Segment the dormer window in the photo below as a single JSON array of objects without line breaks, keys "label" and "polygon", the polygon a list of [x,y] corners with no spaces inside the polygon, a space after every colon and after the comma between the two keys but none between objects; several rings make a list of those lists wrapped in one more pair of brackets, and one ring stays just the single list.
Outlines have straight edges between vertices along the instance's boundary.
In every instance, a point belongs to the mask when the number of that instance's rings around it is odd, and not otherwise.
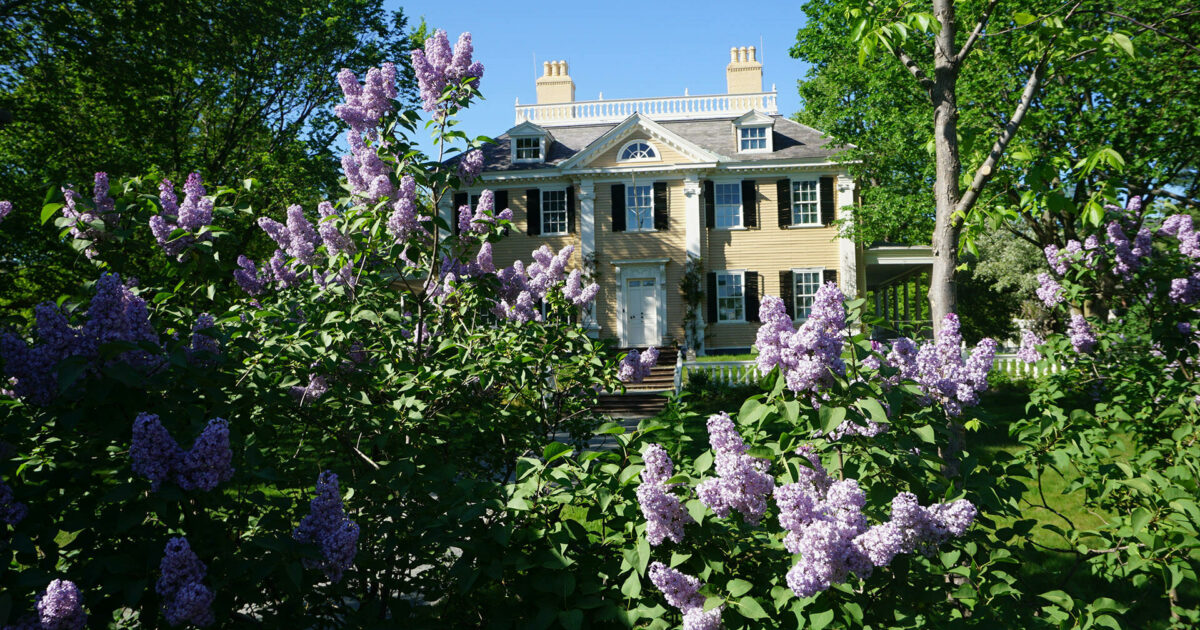
[{"label": "dormer window", "polygon": [[741,152],[764,151],[767,149],[767,127],[744,127],[739,130],[739,149]]},{"label": "dormer window", "polygon": [[543,138],[539,137],[514,137],[515,148],[514,162],[540,162],[544,160],[543,143]]},{"label": "dormer window", "polygon": [[773,151],[773,130],[774,118],[756,110],[751,111],[733,121],[734,140],[738,153],[769,153]]},{"label": "dormer window", "polygon": [[621,150],[618,155],[618,162],[632,162],[655,161],[660,159],[658,154],[654,147],[647,142],[642,140],[636,140],[626,144]]}]

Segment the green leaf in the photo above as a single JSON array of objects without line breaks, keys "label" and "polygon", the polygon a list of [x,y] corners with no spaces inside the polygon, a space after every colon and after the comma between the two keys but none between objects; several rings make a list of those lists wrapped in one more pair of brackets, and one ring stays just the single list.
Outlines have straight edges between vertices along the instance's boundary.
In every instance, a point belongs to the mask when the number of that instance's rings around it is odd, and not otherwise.
[{"label": "green leaf", "polygon": [[1128,36],[1119,32],[1112,32],[1108,38],[1110,42],[1118,47],[1130,57],[1132,58],[1137,57],[1132,42]]},{"label": "green leaf", "polygon": [[569,630],[577,630],[582,627],[583,617],[583,610],[573,609],[575,610],[562,611],[558,613],[558,619],[563,626]]},{"label": "green leaf", "polygon": [[1149,510],[1140,507],[1132,513],[1131,524],[1134,534],[1141,532],[1151,520],[1153,515]]},{"label": "green leaf", "polygon": [[1019,26],[1025,26],[1033,22],[1036,18],[1032,14],[1025,12],[1018,12],[1013,15],[1013,21]]},{"label": "green leaf", "polygon": [[714,462],[712,451],[705,451],[694,460],[694,468],[697,475],[701,475],[710,469]]},{"label": "green leaf", "polygon": [[639,564],[638,569],[638,573],[644,575],[652,554],[648,539],[643,536],[640,536],[637,544],[638,560]]},{"label": "green leaf", "polygon": [[1073,610],[1074,602],[1070,595],[1060,590],[1054,590],[1038,595],[1041,597],[1055,604],[1068,611]]},{"label": "green leaf", "polygon": [[543,449],[543,459],[547,464],[559,458],[572,451],[572,447],[560,442],[552,442]]},{"label": "green leaf", "polygon": [[47,223],[65,204],[60,203],[51,203],[43,206],[41,214],[41,225]]},{"label": "green leaf", "polygon": [[641,594],[641,578],[637,572],[631,572],[629,576],[622,585],[620,590],[622,594],[631,599],[635,599]]},{"label": "green leaf", "polygon": [[750,619],[761,619],[769,617],[767,613],[756,599],[752,597],[744,597],[737,602],[737,609],[740,614]]},{"label": "green leaf", "polygon": [[742,579],[733,579],[727,583],[726,588],[731,597],[740,597],[751,590],[753,586],[752,583]]},{"label": "green leaf", "polygon": [[821,406],[820,415],[822,430],[826,434],[831,432],[837,428],[845,419],[847,411],[844,407]]},{"label": "green leaf", "polygon": [[886,423],[888,419],[885,411],[880,402],[873,398],[867,398],[855,402],[856,406],[870,416],[871,420],[877,423]]},{"label": "green leaf", "polygon": [[810,614],[808,618],[809,622],[809,627],[813,630],[821,630],[829,625],[833,621],[835,614],[833,610],[827,610],[819,613]]},{"label": "green leaf", "polygon": [[933,427],[928,425],[918,427],[913,429],[914,433],[918,435],[924,442],[932,444],[935,443],[935,433]]}]

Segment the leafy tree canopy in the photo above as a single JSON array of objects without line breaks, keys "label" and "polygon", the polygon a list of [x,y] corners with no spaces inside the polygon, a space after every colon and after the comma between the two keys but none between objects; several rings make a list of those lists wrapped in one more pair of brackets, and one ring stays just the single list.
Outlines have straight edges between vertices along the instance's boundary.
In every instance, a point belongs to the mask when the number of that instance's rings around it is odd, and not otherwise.
[{"label": "leafy tree canopy", "polygon": [[153,172],[181,184],[188,172],[200,171],[207,182],[233,184],[252,177],[262,183],[246,202],[257,211],[281,205],[285,201],[310,205],[336,193],[339,167],[333,146],[339,139],[332,108],[342,95],[331,75],[343,67],[359,72],[388,60],[399,65],[402,100],[414,102],[414,83],[406,54],[413,46],[402,12],[384,10],[382,0],[336,0],[326,3],[280,0],[247,3],[110,0],[11,0],[0,3],[0,189],[0,199],[11,200],[16,208],[8,220],[20,223],[0,235],[0,272],[17,289],[0,299],[0,303],[27,308],[36,287],[64,274],[40,273],[34,279],[29,268],[64,269],[87,261],[46,231],[33,229],[44,197],[64,181],[89,181],[96,169],[118,174]]}]

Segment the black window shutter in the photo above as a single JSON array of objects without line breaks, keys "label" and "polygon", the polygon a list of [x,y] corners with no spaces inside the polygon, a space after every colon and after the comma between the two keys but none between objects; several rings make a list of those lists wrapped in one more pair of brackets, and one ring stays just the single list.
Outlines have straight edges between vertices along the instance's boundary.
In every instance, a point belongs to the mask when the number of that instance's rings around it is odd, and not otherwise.
[{"label": "black window shutter", "polygon": [[778,222],[780,228],[785,228],[792,225],[792,196],[791,181],[788,179],[777,180],[778,214]]},{"label": "black window shutter", "polygon": [[531,236],[541,235],[540,191],[537,189],[527,189],[526,196],[527,233]]},{"label": "black window shutter", "polygon": [[455,193],[453,197],[453,209],[451,213],[450,222],[454,234],[459,234],[458,218],[461,207],[468,204],[468,194],[464,192]]},{"label": "black window shutter", "polygon": [[759,283],[759,273],[752,271],[745,271],[744,276],[745,319],[749,322],[760,322],[759,313],[760,300]]},{"label": "black window shutter", "polygon": [[612,209],[612,232],[622,232],[626,231],[625,187],[623,184],[614,184],[611,188],[612,197],[611,201]]},{"label": "black window shutter", "polygon": [[[505,209],[509,207],[509,194],[507,190],[500,190],[495,192],[495,203],[494,214],[497,215]],[[509,227],[504,227],[504,234],[507,235],[509,231]]]},{"label": "black window shutter", "polygon": [[653,185],[653,216],[655,230],[665,231],[669,230],[670,222],[670,216],[666,182],[655,182]]},{"label": "black window shutter", "polygon": [[715,226],[715,187],[714,182],[710,180],[705,180],[703,189],[705,213],[705,226],[711,228]]},{"label": "black window shutter", "polygon": [[825,269],[823,272],[823,283],[827,283],[832,282],[836,284],[838,283],[838,270],[834,269]]},{"label": "black window shutter", "polygon": [[757,205],[757,188],[755,180],[743,180],[741,184],[741,193],[743,209],[743,226],[749,228],[758,228]]},{"label": "black window shutter", "polygon": [[706,295],[707,301],[707,318],[710,323],[717,321],[717,280],[715,272],[707,272],[707,279]]},{"label": "black window shutter", "polygon": [[785,309],[790,318],[795,319],[794,283],[793,276],[793,272],[789,270],[779,271],[780,285],[780,295],[785,305]]},{"label": "black window shutter", "polygon": [[573,186],[568,186],[566,190],[567,218],[567,229],[568,233],[576,233],[576,228],[575,227],[577,214],[574,190]]},{"label": "black window shutter", "polygon": [[832,225],[835,219],[834,177],[821,177],[819,181],[820,193],[820,201],[821,221],[823,225],[827,226]]}]

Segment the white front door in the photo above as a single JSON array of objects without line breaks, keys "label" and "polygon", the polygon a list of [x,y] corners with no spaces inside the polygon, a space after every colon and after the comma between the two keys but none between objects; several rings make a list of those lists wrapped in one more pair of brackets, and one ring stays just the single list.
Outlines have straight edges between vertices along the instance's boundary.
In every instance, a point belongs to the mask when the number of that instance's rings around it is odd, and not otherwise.
[{"label": "white front door", "polygon": [[660,342],[658,327],[658,291],[655,278],[631,278],[626,280],[625,294],[626,332],[628,345],[632,347],[641,347],[656,345]]}]

